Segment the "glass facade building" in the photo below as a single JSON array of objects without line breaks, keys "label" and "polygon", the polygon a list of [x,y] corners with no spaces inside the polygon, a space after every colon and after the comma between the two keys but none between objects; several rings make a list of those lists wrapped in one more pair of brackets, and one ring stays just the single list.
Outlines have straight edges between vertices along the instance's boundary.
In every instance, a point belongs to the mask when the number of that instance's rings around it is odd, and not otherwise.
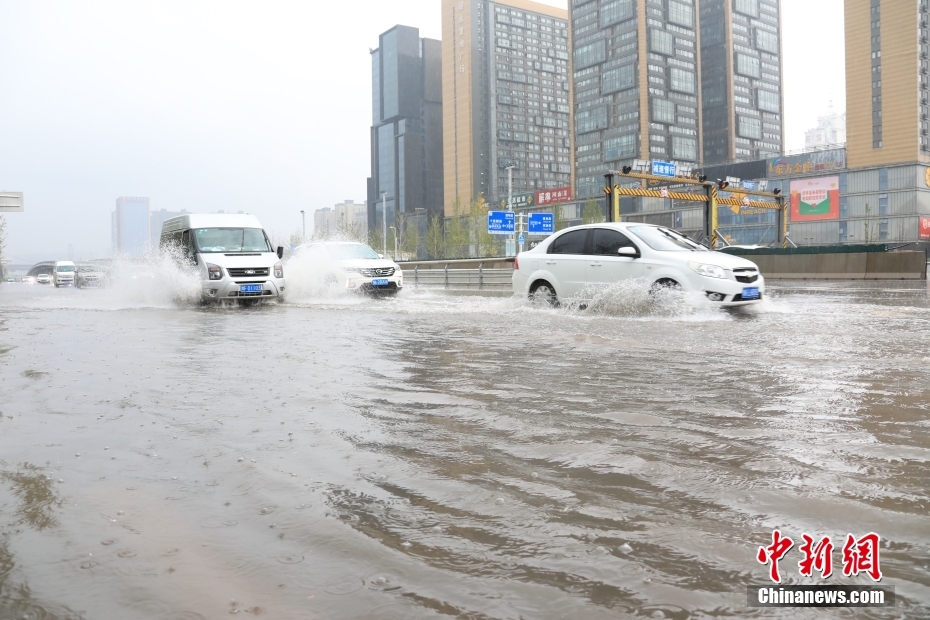
[{"label": "glass facade building", "polygon": [[573,106],[575,127],[575,164],[576,198],[583,199],[601,197],[605,173],[641,158],[698,164],[701,152],[700,77],[696,0],[571,0]]},{"label": "glass facade building", "polygon": [[136,258],[141,256],[151,247],[150,228],[150,203],[149,198],[141,197],[119,197],[116,202],[116,208],[111,217],[113,251],[115,255],[121,255]]},{"label": "glass facade building", "polygon": [[565,10],[526,0],[442,0],[443,19],[445,194],[446,215],[452,215],[457,199],[462,211],[480,195],[493,204],[506,199],[508,191],[508,167],[512,166],[514,194],[572,186],[570,85],[568,34],[568,15]]},{"label": "glass facade building", "polygon": [[382,231],[382,191],[386,196],[387,226],[393,226],[397,213],[414,214],[442,213],[443,186],[441,45],[439,41],[420,38],[418,29],[399,25],[380,35],[379,47],[371,52],[372,76],[371,176],[368,180],[368,230]]},{"label": "glass facade building", "polygon": [[703,143],[703,164],[754,160],[777,156],[783,152],[783,124],[782,67],[780,9],[778,0],[699,0]]}]

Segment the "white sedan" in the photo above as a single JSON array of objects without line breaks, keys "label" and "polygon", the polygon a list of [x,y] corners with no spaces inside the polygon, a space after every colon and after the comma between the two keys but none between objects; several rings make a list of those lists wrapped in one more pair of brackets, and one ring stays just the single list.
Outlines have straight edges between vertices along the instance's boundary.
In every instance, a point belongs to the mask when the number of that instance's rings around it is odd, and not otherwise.
[{"label": "white sedan", "polygon": [[397,263],[378,254],[367,245],[355,242],[331,241],[310,242],[298,247],[293,260],[298,271],[309,268],[320,285],[349,291],[394,296],[403,288],[403,272]]},{"label": "white sedan", "polygon": [[710,300],[725,306],[736,306],[760,303],[764,294],[764,280],[755,263],[740,257],[712,251],[671,229],[643,223],[606,223],[572,227],[554,234],[531,250],[519,254],[515,261],[512,283],[515,294],[544,300],[553,304],[569,299],[585,300],[599,286],[605,286],[621,280],[643,279],[652,290],[662,287],[704,292]]}]

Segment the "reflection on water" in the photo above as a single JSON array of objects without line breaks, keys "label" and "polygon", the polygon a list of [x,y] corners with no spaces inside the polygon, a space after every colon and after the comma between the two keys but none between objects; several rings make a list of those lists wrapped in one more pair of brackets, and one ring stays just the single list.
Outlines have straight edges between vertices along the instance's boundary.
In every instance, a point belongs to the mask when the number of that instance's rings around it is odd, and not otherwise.
[{"label": "reflection on water", "polygon": [[[927,617],[930,613],[929,387],[930,313],[926,288],[807,284],[774,290],[765,304],[731,313],[682,295],[659,300],[631,284],[606,291],[585,308],[538,308],[514,298],[458,297],[409,289],[393,300],[310,294],[282,305],[222,310],[156,303],[116,304],[106,291],[2,290],[0,308],[9,329],[2,334],[0,453],[7,463],[0,468],[0,617],[71,617],[66,609],[80,609],[86,618],[210,618],[245,612],[271,618],[446,617],[517,618],[746,617],[745,585],[763,583],[768,572],[754,557],[776,527],[792,537],[880,533],[883,574],[899,597],[896,610],[859,610],[848,617]],[[814,610],[769,610],[762,617],[821,618]],[[802,582],[791,553],[781,564],[790,584]],[[862,582],[834,576],[829,583]]]}]

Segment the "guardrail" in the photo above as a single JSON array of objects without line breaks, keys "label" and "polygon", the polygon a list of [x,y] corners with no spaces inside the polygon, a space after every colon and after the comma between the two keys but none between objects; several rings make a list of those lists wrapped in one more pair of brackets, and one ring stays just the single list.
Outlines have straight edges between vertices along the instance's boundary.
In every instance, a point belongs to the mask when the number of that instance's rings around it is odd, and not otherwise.
[{"label": "guardrail", "polygon": [[419,265],[415,266],[413,270],[405,270],[405,279],[408,287],[411,281],[414,287],[454,289],[496,290],[500,291],[511,290],[512,284],[513,268],[485,268],[480,262],[477,268],[449,268],[449,263],[440,268],[421,269]]}]

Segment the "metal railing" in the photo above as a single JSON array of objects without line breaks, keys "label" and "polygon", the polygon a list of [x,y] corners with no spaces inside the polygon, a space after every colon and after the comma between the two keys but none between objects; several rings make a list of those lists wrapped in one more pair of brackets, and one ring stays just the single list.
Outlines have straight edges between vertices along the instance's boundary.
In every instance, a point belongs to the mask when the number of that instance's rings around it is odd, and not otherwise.
[{"label": "metal railing", "polygon": [[513,268],[485,268],[480,263],[477,269],[471,268],[464,269],[450,268],[447,263],[443,268],[429,269],[420,269],[418,265],[412,272],[412,279],[408,274],[406,278],[408,285],[411,279],[414,287],[453,289],[502,290],[510,290],[512,283]]}]

